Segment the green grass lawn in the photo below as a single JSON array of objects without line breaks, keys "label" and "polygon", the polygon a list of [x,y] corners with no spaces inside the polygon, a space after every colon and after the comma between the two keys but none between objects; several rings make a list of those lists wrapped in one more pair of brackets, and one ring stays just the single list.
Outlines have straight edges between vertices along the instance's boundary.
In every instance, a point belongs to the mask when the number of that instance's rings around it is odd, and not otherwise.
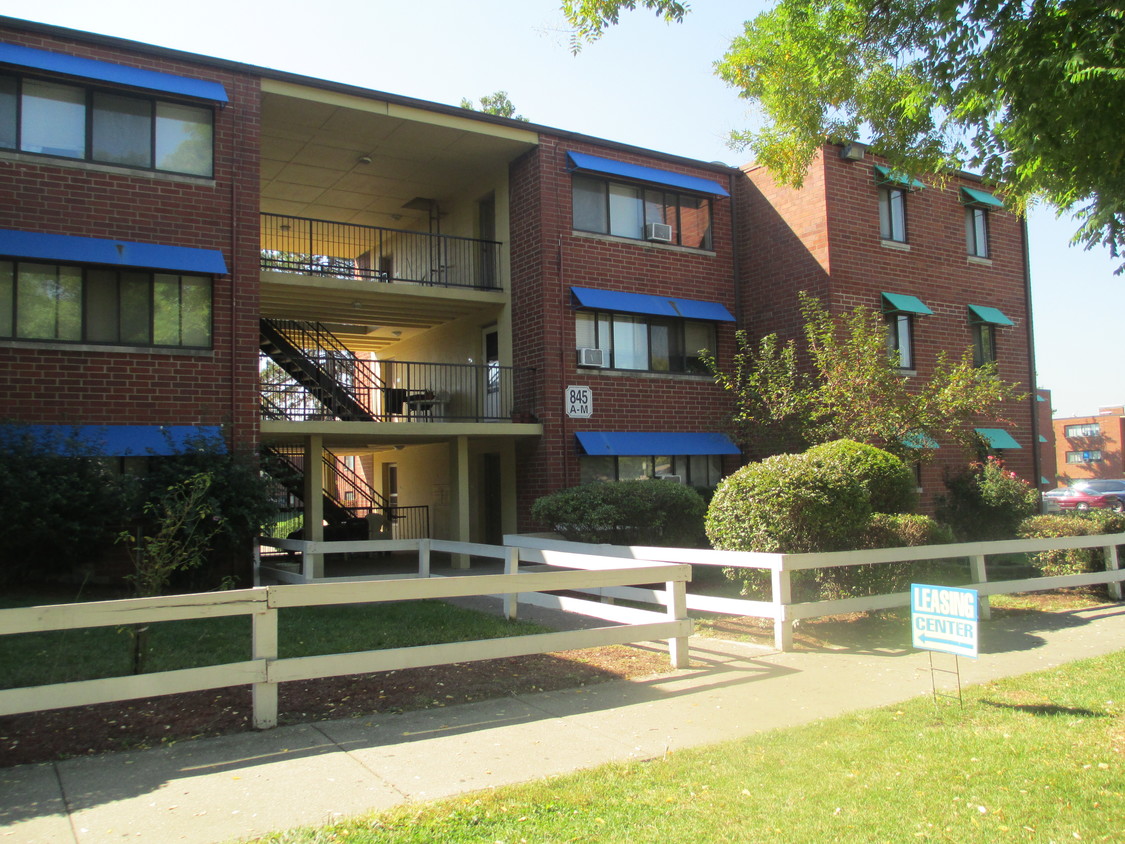
[{"label": "green grass lawn", "polygon": [[943,700],[937,708],[929,697],[707,748],[682,751],[654,761],[611,765],[562,777],[379,814],[318,829],[269,836],[261,841],[300,844],[339,842],[687,842],[1056,842],[1125,840],[1125,651],[1118,654],[967,689],[964,710]]},{"label": "green grass lawn", "polygon": [[[546,632],[546,628],[525,622],[515,622],[436,601],[415,601],[399,603],[292,608],[279,610],[279,654],[281,658],[391,648]],[[0,636],[0,689],[125,675],[131,671],[132,639],[126,628],[106,627]],[[187,621],[165,622],[151,625],[147,670],[151,672],[243,661],[251,658],[251,623],[249,617],[226,617]],[[50,603],[31,594],[0,601],[0,608]]]}]

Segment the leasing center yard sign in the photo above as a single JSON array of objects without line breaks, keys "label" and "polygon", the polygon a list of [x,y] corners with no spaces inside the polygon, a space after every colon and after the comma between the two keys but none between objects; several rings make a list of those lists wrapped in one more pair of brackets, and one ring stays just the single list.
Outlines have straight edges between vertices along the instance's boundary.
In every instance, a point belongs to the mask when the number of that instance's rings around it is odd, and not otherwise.
[{"label": "leasing center yard sign", "polygon": [[978,600],[976,590],[918,584],[911,584],[911,622],[913,647],[921,649],[943,652],[976,658],[978,654]]}]

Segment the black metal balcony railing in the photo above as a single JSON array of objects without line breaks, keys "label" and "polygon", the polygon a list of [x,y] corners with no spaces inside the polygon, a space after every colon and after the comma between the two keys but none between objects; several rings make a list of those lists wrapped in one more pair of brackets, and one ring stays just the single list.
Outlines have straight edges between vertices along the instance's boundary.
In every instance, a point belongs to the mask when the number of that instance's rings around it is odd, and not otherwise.
[{"label": "black metal balcony railing", "polygon": [[[532,421],[532,408],[517,405],[515,396],[531,395],[532,369],[493,365],[447,364],[393,361],[365,361],[348,359],[347,366],[357,382],[382,385],[361,389],[351,386],[349,391],[375,421],[418,422],[462,421],[483,422],[506,421]],[[263,355],[261,368],[261,405],[263,418],[272,420],[309,421],[340,419],[340,415],[327,406]]]},{"label": "black metal balcony railing", "polygon": [[264,213],[261,217],[261,269],[342,278],[353,278],[389,283],[406,283],[491,290],[499,290],[500,242],[366,226]]}]

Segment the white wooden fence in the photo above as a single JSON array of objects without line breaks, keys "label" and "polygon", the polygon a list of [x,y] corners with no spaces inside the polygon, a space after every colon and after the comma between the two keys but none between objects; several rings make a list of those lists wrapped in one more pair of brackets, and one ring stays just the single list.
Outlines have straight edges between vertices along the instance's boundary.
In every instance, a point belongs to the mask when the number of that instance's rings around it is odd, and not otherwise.
[{"label": "white wooden fence", "polygon": [[[758,601],[691,594],[686,595],[688,610],[728,615],[773,619],[775,646],[782,650],[792,650],[794,622],[805,618],[907,606],[911,603],[909,591],[858,598],[793,603],[790,578],[794,571],[853,565],[968,558],[972,582],[965,586],[979,591],[982,619],[990,618],[988,595],[1050,590],[1058,588],[1108,584],[1110,598],[1121,600],[1125,571],[1119,567],[1118,545],[1125,544],[1125,533],[1092,536],[962,543],[914,547],[818,553],[784,554],[631,546],[596,545],[524,536],[505,536],[505,544],[523,549],[522,559],[538,559],[530,551],[546,554],[561,552],[595,554],[601,557],[633,558],[708,566],[769,570],[771,578],[771,601]],[[986,561],[988,556],[1080,548],[1103,548],[1106,571],[1083,574],[998,581],[989,581]],[[663,603],[664,598],[655,590],[631,588],[596,589],[592,594],[644,603]]]},{"label": "white wooden fence", "polygon": [[[689,565],[547,551],[535,557],[546,564],[533,571],[518,571],[519,549],[436,541],[442,551],[505,558],[505,573],[443,577],[412,577],[363,582],[356,581],[266,586],[222,592],[0,610],[0,635],[243,615],[251,616],[251,659],[241,662],[154,673],[0,690],[0,715],[101,703],[247,684],[253,687],[253,726],[264,729],[277,725],[278,683],[628,643],[668,639],[672,667],[687,667],[690,628],[685,601]],[[567,608],[614,624],[586,629],[361,652],[286,658],[278,657],[278,612],[284,608],[499,595],[504,596],[508,616],[515,617],[518,594],[530,597],[543,590],[572,592],[660,582],[667,590],[662,611],[623,608],[579,598],[553,599]],[[319,552],[366,551],[383,544],[367,542],[317,543]]]}]

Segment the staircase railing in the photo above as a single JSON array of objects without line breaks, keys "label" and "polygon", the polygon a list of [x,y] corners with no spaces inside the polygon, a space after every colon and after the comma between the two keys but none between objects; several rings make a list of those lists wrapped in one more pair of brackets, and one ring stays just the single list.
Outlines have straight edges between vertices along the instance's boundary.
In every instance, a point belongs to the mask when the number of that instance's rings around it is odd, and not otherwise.
[{"label": "staircase railing", "polygon": [[311,409],[308,396],[315,400],[312,406],[322,408],[319,412],[333,418],[351,421],[373,421],[372,398],[383,385],[373,369],[342,345],[333,334],[318,323],[304,323],[299,321],[261,319],[260,323],[261,349],[290,379],[271,377],[267,367],[263,366],[262,393],[264,414],[274,413],[280,409],[284,418],[314,418],[317,412]]}]

